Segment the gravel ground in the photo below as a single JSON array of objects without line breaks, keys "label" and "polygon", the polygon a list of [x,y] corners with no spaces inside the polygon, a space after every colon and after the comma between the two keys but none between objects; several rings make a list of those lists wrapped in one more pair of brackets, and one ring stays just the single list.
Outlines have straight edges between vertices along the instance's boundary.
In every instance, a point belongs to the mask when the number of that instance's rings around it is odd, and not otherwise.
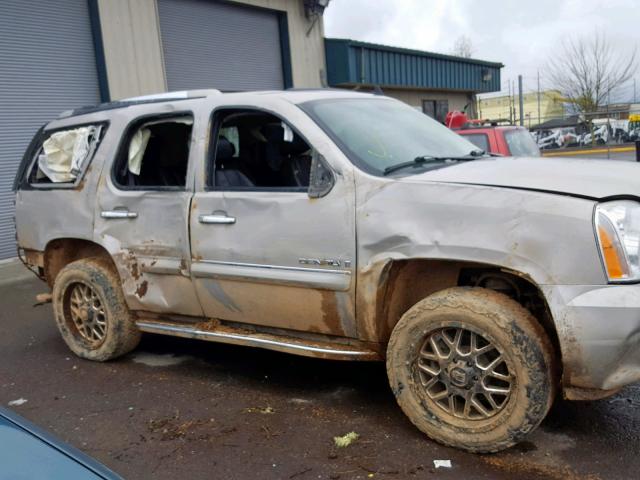
[{"label": "gravel ground", "polygon": [[[107,465],[127,479],[215,478],[246,479],[458,478],[471,479],[611,479],[634,478],[639,468],[640,386],[629,387],[612,399],[581,403],[557,402],[548,418],[528,441],[506,452],[492,455],[471,455],[438,445],[418,432],[399,410],[389,389],[383,364],[345,363],[309,359],[261,350],[147,335],[138,349],[122,360],[101,364],[80,360],[67,351],[54,325],[50,305],[33,306],[35,294],[46,290],[37,279],[0,287],[0,405],[23,397],[27,402],[11,408]],[[353,431],[359,433],[358,441],[345,448],[335,448],[332,437]],[[451,460],[453,468],[434,468],[433,460]]]}]

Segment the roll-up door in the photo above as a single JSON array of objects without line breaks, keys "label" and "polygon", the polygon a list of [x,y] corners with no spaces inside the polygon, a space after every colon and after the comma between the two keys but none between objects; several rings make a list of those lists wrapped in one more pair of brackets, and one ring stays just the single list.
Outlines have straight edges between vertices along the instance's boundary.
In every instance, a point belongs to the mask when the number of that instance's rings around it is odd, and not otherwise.
[{"label": "roll-up door", "polygon": [[167,80],[169,90],[180,90],[214,88],[225,91],[283,89],[283,70],[278,12],[212,0],[158,0],[159,16]]}]

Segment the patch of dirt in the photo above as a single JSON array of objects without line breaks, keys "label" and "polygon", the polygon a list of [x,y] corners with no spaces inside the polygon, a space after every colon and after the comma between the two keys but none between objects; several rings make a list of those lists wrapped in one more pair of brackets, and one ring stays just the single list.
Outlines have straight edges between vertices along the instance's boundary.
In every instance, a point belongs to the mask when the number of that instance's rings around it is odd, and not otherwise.
[{"label": "patch of dirt", "polygon": [[198,419],[180,420],[177,412],[174,416],[154,419],[150,419],[147,425],[148,431],[152,434],[159,435],[160,441],[170,441],[179,439],[200,440],[207,440],[211,435],[210,429],[215,422],[213,418],[209,419]]},{"label": "patch of dirt", "polygon": [[515,458],[511,456],[487,455],[478,457],[481,461],[494,467],[514,475],[514,479],[523,474],[540,476],[540,478],[552,480],[601,480],[599,476],[591,474],[586,476],[578,473],[574,470],[567,466],[552,464],[532,463],[520,458]]}]

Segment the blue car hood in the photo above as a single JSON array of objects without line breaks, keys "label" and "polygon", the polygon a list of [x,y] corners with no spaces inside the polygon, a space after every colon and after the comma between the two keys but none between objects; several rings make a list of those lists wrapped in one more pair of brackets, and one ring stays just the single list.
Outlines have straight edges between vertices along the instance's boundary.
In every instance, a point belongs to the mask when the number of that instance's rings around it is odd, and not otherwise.
[{"label": "blue car hood", "polygon": [[42,430],[10,411],[0,408],[0,480],[122,480],[118,476],[102,465],[76,449],[61,442]]}]

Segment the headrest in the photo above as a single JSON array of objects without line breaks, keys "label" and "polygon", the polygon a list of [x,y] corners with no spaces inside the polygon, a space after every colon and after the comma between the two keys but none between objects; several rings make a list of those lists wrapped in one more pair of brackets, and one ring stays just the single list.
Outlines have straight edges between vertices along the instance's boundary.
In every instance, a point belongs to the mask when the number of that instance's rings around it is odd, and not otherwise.
[{"label": "headrest", "polygon": [[226,137],[220,136],[217,141],[216,154],[216,160],[219,161],[229,159],[233,157],[235,153],[235,148],[234,144],[229,141]]},{"label": "headrest", "polygon": [[270,124],[262,127],[262,132],[267,141],[273,144],[277,145],[277,149],[283,154],[296,156],[304,153],[309,150],[309,148],[305,141],[295,132],[293,132],[293,137],[291,141],[284,141],[284,128],[280,125]]},{"label": "headrest", "polygon": [[296,133],[294,132],[293,140],[290,142],[283,142],[281,149],[283,153],[294,156],[298,156],[308,151],[310,148],[304,139]]}]

